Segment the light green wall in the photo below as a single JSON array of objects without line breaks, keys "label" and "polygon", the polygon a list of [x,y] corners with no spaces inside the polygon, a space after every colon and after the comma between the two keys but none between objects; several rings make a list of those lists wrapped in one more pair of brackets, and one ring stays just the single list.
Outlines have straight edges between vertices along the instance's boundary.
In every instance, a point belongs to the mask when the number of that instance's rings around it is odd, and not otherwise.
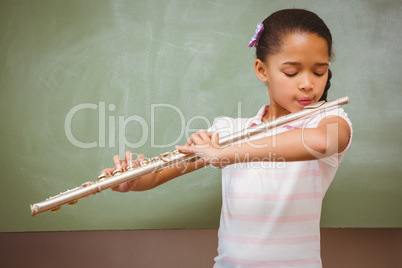
[{"label": "light green wall", "polygon": [[[352,103],[345,107],[354,125],[354,141],[325,199],[321,226],[326,227],[402,227],[402,145],[401,78],[402,6],[401,1],[244,1],[172,1],[160,1],[0,0],[0,141],[1,147],[0,232],[71,230],[195,228],[214,228],[218,226],[220,207],[220,171],[210,167],[180,178],[147,192],[120,194],[108,191],[80,201],[75,207],[64,206],[57,214],[48,212],[32,218],[28,205],[97,178],[102,168],[112,166],[111,156],[125,149],[120,134],[131,143],[140,142],[147,129],[149,134],[140,148],[132,149],[150,157],[174,149],[173,144],[167,148],[154,148],[153,144],[183,143],[181,119],[189,129],[207,128],[212,119],[220,115],[249,117],[255,114],[259,107],[269,101],[266,88],[255,76],[253,70],[254,50],[246,47],[257,23],[278,9],[296,7],[309,9],[318,13],[327,23],[333,34],[336,58],[332,66],[333,76],[329,99],[349,95]],[[95,143],[95,148],[78,148],[67,138],[65,123],[70,111],[83,106],[72,118],[71,133],[75,139],[88,145]],[[123,130],[121,120],[134,119]]]}]

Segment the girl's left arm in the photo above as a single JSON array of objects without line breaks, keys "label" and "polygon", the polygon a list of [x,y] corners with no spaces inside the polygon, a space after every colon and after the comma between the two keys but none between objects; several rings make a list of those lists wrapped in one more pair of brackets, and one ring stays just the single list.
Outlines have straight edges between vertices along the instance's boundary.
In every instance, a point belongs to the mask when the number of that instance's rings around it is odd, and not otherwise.
[{"label": "girl's left arm", "polygon": [[185,153],[195,153],[209,163],[215,166],[220,167],[241,162],[270,161],[296,161],[311,160],[326,157],[341,152],[346,149],[351,135],[351,130],[348,123],[341,116],[330,116],[323,119],[316,128],[308,128],[291,130],[283,133],[259,139],[228,146],[224,148],[220,148],[217,144],[218,138],[215,133],[208,133],[204,131],[200,131],[192,135],[184,146],[177,146],[176,148]]}]

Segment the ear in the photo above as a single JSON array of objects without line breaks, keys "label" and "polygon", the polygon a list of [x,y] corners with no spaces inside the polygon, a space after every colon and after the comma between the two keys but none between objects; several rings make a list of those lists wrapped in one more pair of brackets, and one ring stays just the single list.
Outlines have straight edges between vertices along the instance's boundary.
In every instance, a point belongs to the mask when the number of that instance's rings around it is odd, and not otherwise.
[{"label": "ear", "polygon": [[255,61],[255,65],[254,67],[256,76],[263,82],[268,82],[267,75],[267,67],[260,59],[256,59]]}]

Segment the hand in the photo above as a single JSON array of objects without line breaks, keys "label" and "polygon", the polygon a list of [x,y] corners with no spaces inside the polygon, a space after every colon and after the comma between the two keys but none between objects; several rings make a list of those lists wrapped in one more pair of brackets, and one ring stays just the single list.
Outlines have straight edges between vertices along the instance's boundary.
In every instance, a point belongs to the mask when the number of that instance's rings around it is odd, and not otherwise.
[{"label": "hand", "polygon": [[[133,155],[131,151],[126,151],[125,154],[125,158],[123,162],[120,158],[119,155],[114,155],[113,159],[115,166],[114,168],[109,168],[103,169],[101,173],[104,175],[108,175],[111,176],[113,171],[118,170],[122,170],[120,169],[126,168],[131,165],[139,164],[141,162],[145,159],[144,155],[140,154],[137,157],[135,161],[133,161]],[[129,181],[130,182],[125,182],[117,186],[112,188],[113,191],[122,192],[126,192],[131,191],[134,187],[136,183],[139,178],[137,180]]]},{"label": "hand", "polygon": [[216,132],[207,132],[204,130],[199,130],[199,131],[191,135],[184,146],[175,146],[179,151],[186,154],[195,154],[203,159],[207,163],[219,168],[224,168],[228,163],[224,163],[223,159],[222,154],[223,149],[219,145],[219,134]]}]

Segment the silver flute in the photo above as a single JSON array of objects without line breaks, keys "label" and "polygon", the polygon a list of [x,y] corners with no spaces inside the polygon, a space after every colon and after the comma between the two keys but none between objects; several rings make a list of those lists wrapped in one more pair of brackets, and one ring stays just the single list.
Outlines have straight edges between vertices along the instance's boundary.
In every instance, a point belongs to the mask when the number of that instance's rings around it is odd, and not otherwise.
[{"label": "silver flute", "polygon": [[[32,216],[48,211],[58,211],[62,205],[67,204],[73,205],[77,203],[79,199],[89,196],[119,185],[125,182],[131,181],[153,172],[158,173],[165,168],[179,163],[199,160],[198,156],[194,154],[185,154],[177,150],[171,152],[167,152],[153,158],[145,160],[138,164],[129,166],[124,169],[114,171],[111,176],[103,175],[99,176],[97,181],[91,181],[84,183],[80,186],[75,188],[50,197],[41,202],[30,205],[31,212]],[[338,107],[349,103],[349,97],[345,96],[328,102],[321,101],[311,105],[305,106],[303,110],[283,116],[279,118],[253,126],[223,137],[219,139],[219,146],[224,147],[236,142],[245,140],[255,135],[272,129],[315,113],[323,111],[326,109]]]}]

